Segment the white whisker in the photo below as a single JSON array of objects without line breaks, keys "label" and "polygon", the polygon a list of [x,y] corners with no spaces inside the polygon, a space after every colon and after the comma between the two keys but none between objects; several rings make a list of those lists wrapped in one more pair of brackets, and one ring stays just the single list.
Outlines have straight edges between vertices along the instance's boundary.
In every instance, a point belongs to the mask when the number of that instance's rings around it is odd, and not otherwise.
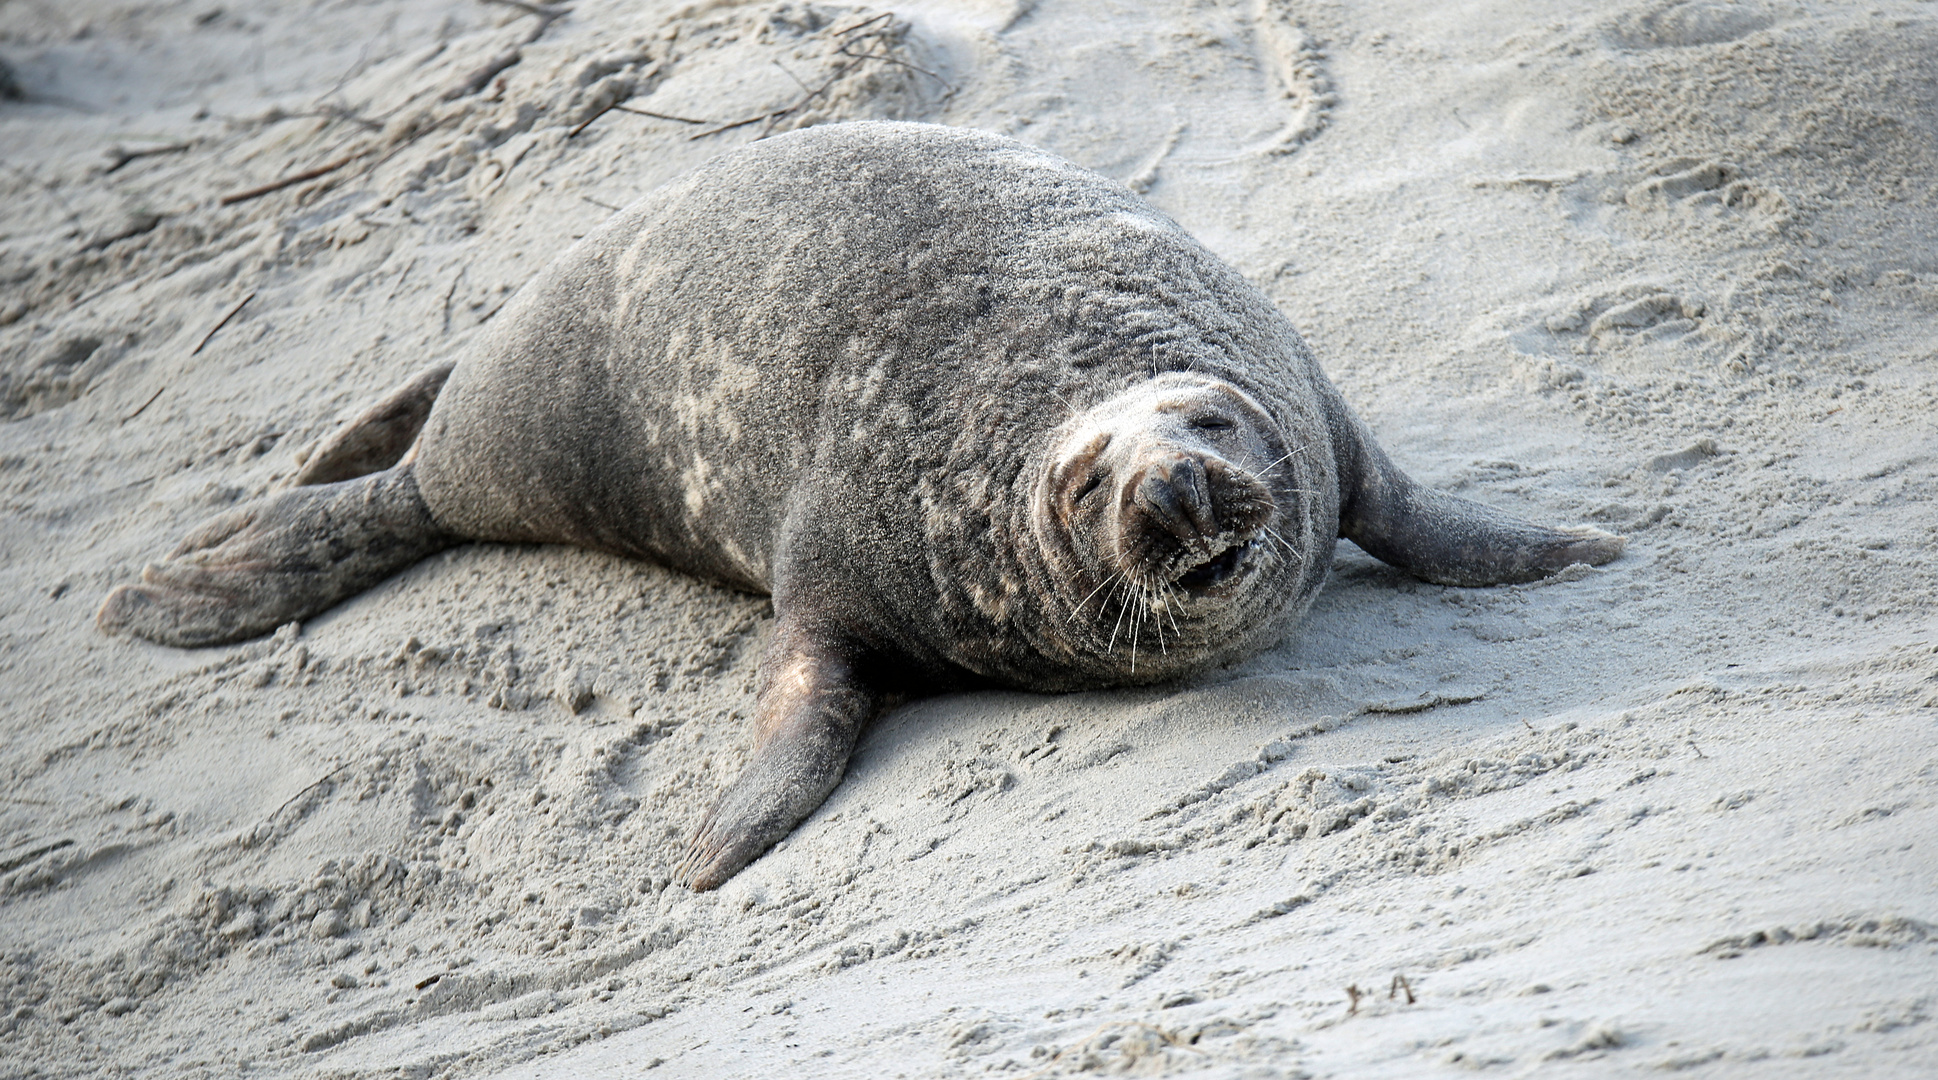
[{"label": "white whisker", "polygon": [[[1125,614],[1129,611],[1129,603],[1120,604],[1119,614],[1114,623],[1111,636],[1106,648],[1107,653],[1114,650],[1114,643],[1123,622]],[[1128,578],[1125,578],[1126,584],[1128,584]]]},{"label": "white whisker", "polygon": [[1072,613],[1069,621],[1074,621],[1083,611],[1088,602],[1117,578],[1121,572],[1113,572],[1105,578],[1103,582],[1082,599]]},{"label": "white whisker", "polygon": [[1276,531],[1267,526],[1261,526],[1262,531],[1268,538],[1276,543],[1283,549],[1285,553],[1297,562],[1301,563],[1305,562],[1305,556],[1294,548],[1292,544]]},{"label": "white whisker", "polygon": [[1284,455],[1258,470],[1259,473],[1268,472],[1277,466],[1304,451],[1311,444],[1304,444],[1289,451]]}]

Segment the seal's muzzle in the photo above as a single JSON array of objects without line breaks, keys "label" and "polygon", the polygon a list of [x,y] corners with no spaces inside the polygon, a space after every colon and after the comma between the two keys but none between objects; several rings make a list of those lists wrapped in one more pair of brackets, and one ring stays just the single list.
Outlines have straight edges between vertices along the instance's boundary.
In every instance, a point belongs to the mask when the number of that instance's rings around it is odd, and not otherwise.
[{"label": "seal's muzzle", "polygon": [[1203,595],[1238,576],[1245,568],[1258,534],[1271,520],[1276,504],[1266,485],[1248,471],[1216,454],[1176,448],[1146,455],[1140,467],[1122,484],[1117,527],[1121,569],[1150,585],[1177,585],[1193,596]]}]

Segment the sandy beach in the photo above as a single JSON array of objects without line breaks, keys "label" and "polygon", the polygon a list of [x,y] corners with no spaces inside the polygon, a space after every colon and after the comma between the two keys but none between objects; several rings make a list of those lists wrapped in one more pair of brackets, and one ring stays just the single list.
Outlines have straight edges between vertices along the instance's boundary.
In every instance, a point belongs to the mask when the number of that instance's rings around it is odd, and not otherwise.
[{"label": "sandy beach", "polygon": [[[1938,1066],[1938,4],[1927,1],[912,0],[908,4],[419,0],[8,0],[0,6],[0,841],[0,1077],[1398,1077],[1455,1076],[1926,1077]],[[96,631],[96,606],[204,518],[286,484],[317,439],[425,364],[458,358],[538,268],[642,193],[764,135],[859,118],[915,120],[1002,132],[1125,183],[1228,261],[1286,314],[1396,461],[1430,485],[1540,520],[1594,525],[1629,537],[1621,559],[1528,585],[1463,590],[1418,582],[1342,541],[1325,592],[1296,633],[1256,658],[1178,686],[1054,696],[995,691],[912,700],[873,724],[827,805],[722,889],[696,894],[671,881],[681,843],[748,754],[755,667],[774,620],[768,601],[640,563],[564,547],[470,544],[439,554],[316,618],[242,645],[180,651]]]}]

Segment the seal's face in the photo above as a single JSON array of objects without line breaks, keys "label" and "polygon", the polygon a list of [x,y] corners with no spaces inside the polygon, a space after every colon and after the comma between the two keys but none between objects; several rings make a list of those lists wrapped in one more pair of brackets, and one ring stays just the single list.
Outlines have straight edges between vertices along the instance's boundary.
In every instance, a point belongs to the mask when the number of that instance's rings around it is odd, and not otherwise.
[{"label": "seal's face", "polygon": [[1259,403],[1225,381],[1193,374],[1168,373],[1113,397],[1073,419],[1057,446],[1039,489],[1041,508],[1066,556],[1077,562],[1086,594],[1076,596],[1070,622],[1093,629],[1090,651],[1114,657],[1123,645],[1133,666],[1140,641],[1145,649],[1144,672],[1156,677],[1217,651],[1276,609],[1298,555],[1285,540],[1287,503],[1298,496],[1281,465],[1296,451]]}]

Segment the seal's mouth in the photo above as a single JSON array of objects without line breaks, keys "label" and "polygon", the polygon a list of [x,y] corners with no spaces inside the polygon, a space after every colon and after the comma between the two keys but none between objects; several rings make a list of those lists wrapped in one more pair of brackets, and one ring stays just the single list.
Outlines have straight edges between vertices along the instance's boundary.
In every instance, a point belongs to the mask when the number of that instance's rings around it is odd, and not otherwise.
[{"label": "seal's mouth", "polygon": [[1250,540],[1229,545],[1220,552],[1186,570],[1175,579],[1175,584],[1194,596],[1202,596],[1237,574],[1243,567],[1255,544]]}]

